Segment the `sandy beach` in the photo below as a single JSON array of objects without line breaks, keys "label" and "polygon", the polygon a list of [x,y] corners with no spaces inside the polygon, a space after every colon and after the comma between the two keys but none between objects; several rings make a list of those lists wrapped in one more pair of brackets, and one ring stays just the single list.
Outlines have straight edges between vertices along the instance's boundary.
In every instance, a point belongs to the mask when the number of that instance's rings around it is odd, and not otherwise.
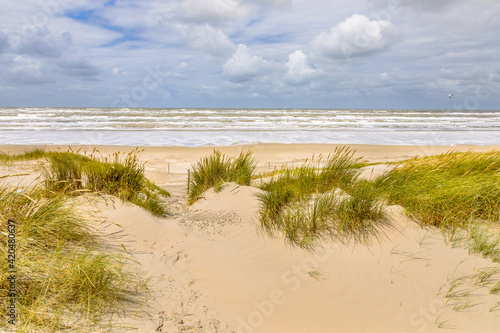
[{"label": "sandy beach", "polygon": [[[500,309],[492,310],[500,299],[486,288],[476,283],[479,271],[497,266],[490,261],[447,244],[440,231],[432,228],[422,228],[408,218],[399,206],[386,206],[392,224],[381,236],[367,245],[345,245],[326,241],[314,252],[292,247],[280,238],[271,238],[260,229],[258,218],[259,202],[255,195],[261,190],[255,187],[227,183],[218,194],[209,189],[195,204],[188,206],[186,189],[188,169],[201,158],[211,153],[216,148],[229,155],[236,155],[248,149],[254,150],[258,172],[267,172],[285,165],[298,165],[311,157],[326,156],[334,151],[336,145],[302,144],[258,144],[254,145],[218,147],[144,147],[140,157],[145,164],[146,176],[173,195],[167,203],[170,214],[167,218],[156,218],[141,208],[114,198],[112,204],[101,203],[97,206],[108,222],[98,228],[110,243],[125,248],[137,263],[131,268],[149,281],[151,294],[146,302],[118,321],[122,331],[141,332],[315,333],[330,332],[497,332],[500,325]],[[363,161],[381,163],[438,154],[450,151],[484,151],[499,150],[500,146],[407,146],[349,145]],[[29,186],[39,175],[35,162],[18,162],[0,166],[0,176],[12,175],[3,180],[18,187]],[[67,151],[67,146],[13,146],[0,146],[0,152],[18,154],[36,148]],[[362,177],[374,179],[390,167],[381,164],[363,169]],[[128,152],[136,147],[98,146],[98,151],[105,156],[117,151]],[[92,153],[94,146],[72,146],[73,151]]]}]

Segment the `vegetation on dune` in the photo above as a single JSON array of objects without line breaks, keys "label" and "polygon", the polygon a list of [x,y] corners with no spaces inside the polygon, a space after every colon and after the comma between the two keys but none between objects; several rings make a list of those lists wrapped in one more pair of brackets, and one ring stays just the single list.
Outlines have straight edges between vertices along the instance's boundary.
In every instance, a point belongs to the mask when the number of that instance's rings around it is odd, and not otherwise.
[{"label": "vegetation on dune", "polygon": [[[99,240],[91,230],[93,219],[78,209],[78,204],[71,198],[60,193],[50,193],[42,186],[35,187],[20,193],[15,189],[0,185],[0,229],[6,231],[9,218],[16,222],[15,239],[16,296],[17,330],[21,332],[36,331],[53,332],[69,329],[83,331],[101,327],[103,319],[109,320],[123,310],[127,300],[132,301],[133,296],[145,291],[145,286],[124,268],[129,259],[102,249]],[[8,293],[10,288],[9,275],[9,266],[7,260],[7,237],[0,237],[0,257],[5,259],[0,262],[0,303],[2,308],[6,310],[9,300]],[[0,323],[6,328],[8,318],[5,311],[0,311]]]},{"label": "vegetation on dune", "polygon": [[235,182],[241,185],[249,185],[254,171],[256,167],[253,156],[253,152],[249,150],[245,152],[241,152],[239,156],[235,157],[226,156],[218,150],[214,150],[213,154],[203,158],[192,167],[191,178],[188,185],[189,195],[188,201],[191,204],[198,200],[201,194],[212,187],[219,190],[224,182]]},{"label": "vegetation on dune", "polygon": [[0,152],[0,162],[7,163],[17,161],[21,161],[34,160],[43,158],[47,156],[47,152],[46,152],[42,149],[36,149],[28,151],[27,151],[22,154],[16,155],[12,155]]},{"label": "vegetation on dune", "polygon": [[472,220],[499,221],[500,215],[500,152],[480,153],[456,153],[450,152],[442,155],[408,160],[379,179],[376,184],[385,194],[390,203],[402,205],[413,217],[421,223],[441,227],[456,227],[467,226]]},{"label": "vegetation on dune", "polygon": [[[18,310],[20,331],[78,329],[77,319],[84,318],[83,324],[94,328],[116,315],[133,295],[147,288],[125,270],[127,258],[103,250],[100,241],[91,231],[92,218],[79,211],[74,196],[89,192],[107,193],[139,205],[160,216],[167,214],[161,198],[170,196],[144,177],[144,165],[139,163],[137,149],[126,155],[117,154],[104,158],[96,158],[96,151],[87,156],[71,152],[47,152],[37,150],[16,156],[0,154],[0,161],[7,162],[47,158],[43,183],[22,193],[0,185],[0,227],[5,231],[8,218],[17,221]],[[500,262],[500,152],[476,153],[449,153],[399,162],[395,168],[374,181],[358,179],[359,168],[363,166],[348,147],[338,149],[324,160],[310,160],[296,168],[285,168],[272,173],[273,178],[261,186],[259,218],[263,229],[271,236],[283,236],[291,244],[311,250],[321,239],[332,239],[346,243],[352,241],[363,243],[380,234],[382,228],[389,225],[382,202],[400,205],[419,224],[441,228],[450,242]],[[256,168],[252,151],[246,151],[235,157],[227,156],[215,149],[213,154],[202,159],[194,165],[189,184],[188,203],[193,203],[209,188],[220,189],[225,181],[249,186]],[[0,304],[6,308],[8,285],[6,260],[0,263]],[[7,257],[6,237],[0,240],[0,256]],[[497,294],[500,286],[495,285],[490,291]],[[4,313],[0,313],[2,324],[7,322]]]},{"label": "vegetation on dune", "polygon": [[416,158],[403,162],[399,166],[377,180],[374,185],[382,191],[389,203],[403,206],[411,217],[421,224],[435,226],[443,229],[447,237],[455,244],[460,244],[468,248],[471,252],[480,253],[496,261],[500,261],[500,250],[498,232],[500,221],[500,152],[495,151],[484,153],[477,153],[473,152],[461,153],[450,152],[436,156]]},{"label": "vegetation on dune", "polygon": [[[362,242],[372,235],[376,235],[380,227],[387,222],[381,202],[403,206],[408,214],[418,223],[442,228],[446,237],[454,244],[466,247],[472,252],[479,253],[496,261],[500,261],[500,239],[498,235],[500,219],[500,152],[476,153],[472,152],[462,153],[450,152],[436,156],[415,158],[398,163],[396,168],[374,181],[357,180],[357,168],[363,165],[353,158],[353,152],[345,147],[336,151],[323,166],[311,161],[294,169],[286,168],[271,174],[274,178],[260,187],[265,191],[258,196],[261,203],[260,218],[263,227],[271,236],[281,233],[293,244],[308,248],[312,247],[316,239],[331,238],[342,240],[351,239]],[[346,194],[339,196],[339,188]]]},{"label": "vegetation on dune", "polygon": [[263,193],[258,196],[261,205],[260,212],[260,220],[264,229],[272,236],[282,233],[291,244],[306,248],[312,248],[316,240],[324,238],[332,238],[342,241],[355,240],[361,242],[367,241],[370,236],[376,235],[380,227],[388,223],[373,187],[366,182],[357,179],[358,172],[354,167],[360,160],[353,157],[354,152],[345,147],[337,149],[321,166],[321,158],[317,161],[312,160],[294,169],[287,168],[278,174],[277,178],[261,186]]},{"label": "vegetation on dune", "polygon": [[49,166],[45,167],[43,175],[47,183],[47,187],[54,192],[63,192],[67,194],[76,195],[88,192],[100,192],[116,196],[123,200],[129,201],[144,208],[157,216],[166,216],[168,211],[163,202],[164,198],[170,197],[169,192],[160,188],[146,178],[144,174],[144,165],[139,162],[140,151],[136,149],[127,154],[118,152],[106,157],[97,157],[99,151],[95,150],[89,155],[83,155],[73,151],[63,152],[47,152],[41,149],[35,149],[19,155],[11,155],[0,152],[0,162],[8,163],[12,162],[45,159],[49,160]]},{"label": "vegetation on dune", "polygon": [[[113,328],[113,318],[123,314],[129,305],[135,306],[139,295],[147,291],[147,286],[126,268],[130,261],[129,257],[112,251],[92,230],[96,221],[91,213],[81,211],[76,197],[84,193],[95,192],[113,195],[141,206],[156,215],[163,216],[167,214],[163,198],[169,196],[168,192],[161,189],[144,176],[144,165],[139,162],[137,149],[127,154],[116,153],[108,157],[98,158],[95,151],[88,156],[72,152],[48,152],[38,149],[19,155],[0,154],[0,162],[9,163],[19,161],[46,159],[48,163],[43,163],[44,182],[26,189],[20,190],[0,184],[0,229],[7,230],[8,219],[16,221],[16,278],[15,282],[16,294],[17,330],[21,332],[35,331],[52,332],[69,330],[84,331],[109,330]],[[0,264],[0,304],[6,310],[9,300],[9,262],[3,259]],[[0,237],[0,257],[7,258],[7,237]],[[0,312],[1,326],[6,327],[8,320],[5,312]]]},{"label": "vegetation on dune", "polygon": [[72,195],[76,195],[86,192],[100,192],[116,196],[123,200],[129,201],[146,209],[156,216],[166,216],[168,212],[162,199],[171,196],[167,191],[161,189],[146,178],[144,174],[144,165],[139,162],[139,151],[136,149],[127,154],[115,153],[110,157],[99,158],[95,155],[96,151],[88,156],[70,152],[56,152],[46,153],[50,163],[44,170],[44,176],[48,189],[56,193],[64,193]]}]

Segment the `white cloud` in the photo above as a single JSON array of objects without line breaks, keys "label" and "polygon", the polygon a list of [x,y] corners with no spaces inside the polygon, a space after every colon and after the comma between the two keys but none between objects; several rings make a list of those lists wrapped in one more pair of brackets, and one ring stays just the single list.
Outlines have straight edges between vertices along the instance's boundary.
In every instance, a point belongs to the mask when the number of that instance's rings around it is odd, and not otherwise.
[{"label": "white cloud", "polygon": [[45,67],[41,60],[34,59],[28,56],[19,55],[13,58],[9,75],[11,77],[11,81],[19,83],[30,84],[34,84],[50,82],[46,78],[44,73],[46,72]]},{"label": "white cloud", "polygon": [[304,83],[308,81],[313,78],[316,74],[316,70],[310,66],[306,55],[300,50],[296,50],[295,52],[289,55],[289,59],[285,66],[289,69],[285,75],[285,80],[293,84],[299,84]]},{"label": "white cloud", "polygon": [[214,28],[208,25],[198,26],[193,27],[189,33],[190,42],[190,46],[194,49],[205,52],[211,55],[216,56],[226,56],[232,53],[237,48],[234,44],[229,38],[229,37],[220,30]]},{"label": "white cloud", "polygon": [[370,21],[366,16],[355,14],[349,18],[333,27],[330,32],[323,32],[313,40],[313,47],[321,54],[330,58],[345,58],[368,55],[383,50],[395,41],[397,30],[393,24],[386,20],[374,20]]},{"label": "white cloud", "polygon": [[247,46],[240,44],[237,50],[227,62],[223,66],[223,76],[230,81],[238,83],[249,81],[257,77],[267,75],[273,68],[273,63],[262,58],[262,57],[251,54]]},{"label": "white cloud", "polygon": [[217,23],[228,20],[233,20],[246,16],[250,11],[250,7],[243,4],[235,0],[183,0],[179,7],[184,16],[189,20],[196,22],[207,23]]}]

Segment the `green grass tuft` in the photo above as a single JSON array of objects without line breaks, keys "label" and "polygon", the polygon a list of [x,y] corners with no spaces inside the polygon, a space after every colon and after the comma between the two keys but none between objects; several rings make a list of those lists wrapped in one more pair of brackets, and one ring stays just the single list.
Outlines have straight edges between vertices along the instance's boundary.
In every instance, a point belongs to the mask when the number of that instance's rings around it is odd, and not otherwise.
[{"label": "green grass tuft", "polygon": [[[263,229],[272,236],[282,233],[291,244],[310,249],[314,247],[315,240],[326,238],[333,238],[344,242],[352,240],[363,242],[367,241],[370,236],[376,235],[380,226],[388,223],[378,199],[378,194],[370,183],[357,180],[358,171],[353,167],[360,160],[353,157],[354,151],[344,147],[336,150],[333,155],[329,156],[325,164],[320,167],[321,157],[317,162],[311,161],[295,169],[286,169],[279,174],[277,178],[261,186],[263,193],[258,195],[261,205],[259,214]],[[346,191],[350,195],[339,195],[339,191]]]},{"label": "green grass tuft", "polygon": [[249,150],[245,152],[241,152],[239,156],[235,157],[226,156],[216,149],[213,154],[202,159],[196,164],[192,166],[193,170],[191,174],[191,178],[188,185],[189,193],[188,203],[193,204],[203,192],[213,187],[218,190],[220,190],[224,182],[235,182],[241,185],[249,185],[254,171],[256,167],[253,157],[253,152]]},{"label": "green grass tuft", "polygon": [[0,152],[0,163],[6,163],[18,161],[36,160],[39,159],[46,157],[46,152],[42,149],[34,149],[32,150],[26,151],[25,153],[16,155],[12,155],[5,153]]},{"label": "green grass tuft", "polygon": [[49,153],[50,165],[45,171],[44,175],[49,189],[55,193],[78,194],[90,191],[95,192],[101,192],[116,196],[123,200],[127,200],[148,210],[156,216],[165,216],[169,213],[163,203],[163,198],[171,196],[168,192],[161,189],[147,179],[144,174],[144,165],[139,162],[139,151],[136,149],[127,154],[114,153],[111,157],[97,158],[93,153],[89,156],[81,155],[70,152]]}]

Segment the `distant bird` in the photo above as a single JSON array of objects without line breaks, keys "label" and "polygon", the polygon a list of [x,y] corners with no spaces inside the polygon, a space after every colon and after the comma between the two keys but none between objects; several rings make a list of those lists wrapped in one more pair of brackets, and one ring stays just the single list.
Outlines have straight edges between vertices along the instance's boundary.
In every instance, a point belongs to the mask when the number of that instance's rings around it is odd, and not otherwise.
[{"label": "distant bird", "polygon": [[450,99],[454,96],[452,92],[450,95],[449,93],[449,97]]}]

